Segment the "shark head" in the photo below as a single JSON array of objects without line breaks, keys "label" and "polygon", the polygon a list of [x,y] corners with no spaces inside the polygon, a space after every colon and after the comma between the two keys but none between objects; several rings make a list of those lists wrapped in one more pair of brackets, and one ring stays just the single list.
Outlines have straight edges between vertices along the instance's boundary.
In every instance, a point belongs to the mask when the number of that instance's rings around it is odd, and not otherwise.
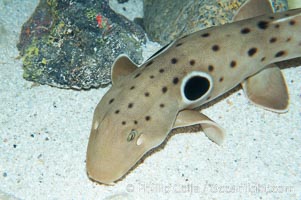
[{"label": "shark head", "polygon": [[[95,110],[87,152],[87,171],[90,178],[94,179],[106,184],[111,184],[122,177],[146,152],[162,143],[173,126],[178,110],[177,101],[168,101],[168,104],[165,104],[167,96],[161,95],[164,92],[160,91],[145,90],[147,89],[141,85],[137,84],[133,81],[139,72],[137,73],[136,65],[126,56],[120,56],[113,65],[112,70],[112,76],[113,84],[111,88],[102,99],[97,106]],[[149,99],[157,99],[156,103],[148,104]],[[161,110],[160,114],[157,110]]]},{"label": "shark head", "polygon": [[[146,129],[142,129],[143,123],[139,126],[127,126],[125,125],[119,126],[115,124],[116,120],[112,119],[109,114],[100,122],[96,119],[93,124],[93,129],[92,127],[89,143],[89,147],[87,153],[87,170],[89,177],[102,183],[110,185],[115,181],[121,178],[133,165],[135,163],[148,151],[161,142],[148,138],[149,135],[153,135]],[[159,141],[164,138],[158,138]]]}]

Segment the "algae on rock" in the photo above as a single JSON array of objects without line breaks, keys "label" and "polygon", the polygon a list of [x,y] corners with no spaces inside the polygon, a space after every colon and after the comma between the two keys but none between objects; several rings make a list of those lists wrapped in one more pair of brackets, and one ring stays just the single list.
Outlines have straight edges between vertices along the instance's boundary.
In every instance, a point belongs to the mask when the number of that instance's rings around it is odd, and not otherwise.
[{"label": "algae on rock", "polygon": [[118,55],[123,53],[127,54],[137,63],[142,62],[142,46],[146,41],[144,31],[137,25],[122,16],[117,14],[109,7],[108,0],[95,0],[87,1],[75,0],[71,1],[59,0],[41,0],[35,11],[28,21],[23,25],[19,42],[17,46],[23,59],[24,79],[63,88],[86,89],[93,87],[105,86],[110,83],[110,69],[113,62]]}]

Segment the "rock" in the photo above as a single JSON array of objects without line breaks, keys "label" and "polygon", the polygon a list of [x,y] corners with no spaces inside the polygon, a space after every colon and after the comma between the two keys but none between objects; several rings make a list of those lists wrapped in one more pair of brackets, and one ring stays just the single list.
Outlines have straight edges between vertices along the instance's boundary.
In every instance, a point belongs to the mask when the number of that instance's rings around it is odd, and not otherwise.
[{"label": "rock", "polygon": [[125,3],[129,1],[127,0],[117,0],[119,4],[120,3]]},{"label": "rock", "polygon": [[[224,0],[217,0],[213,1],[209,0],[201,0],[197,1],[193,0],[185,0],[187,1],[179,0],[168,1],[154,0],[144,0],[144,26],[147,33],[151,40],[158,42],[161,44],[166,44],[173,40],[189,33],[209,27],[224,24],[230,22],[234,14],[241,4],[247,0],[236,0],[232,1]],[[278,11],[287,9],[287,5],[286,0],[272,0],[274,8]]]},{"label": "rock", "polygon": [[142,46],[146,41],[145,34],[141,27],[128,20],[122,16],[117,14],[109,7],[108,0],[92,0],[88,1],[76,0],[71,1],[59,0],[41,0],[35,11],[28,21],[23,25],[19,42],[17,46],[23,59],[23,66],[24,70],[23,77],[27,80],[62,88],[87,89],[94,87],[104,86],[110,83],[110,69],[114,60],[118,55],[123,53],[127,54],[137,63],[142,62]]}]

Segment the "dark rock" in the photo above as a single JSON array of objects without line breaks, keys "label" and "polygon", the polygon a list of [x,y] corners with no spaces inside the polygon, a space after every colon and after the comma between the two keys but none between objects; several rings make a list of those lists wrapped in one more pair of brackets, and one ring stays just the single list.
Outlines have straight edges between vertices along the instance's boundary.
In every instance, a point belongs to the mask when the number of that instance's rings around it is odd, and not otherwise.
[{"label": "dark rock", "polygon": [[[224,24],[230,22],[234,14],[241,4],[247,0],[224,1],[220,0],[219,1],[205,0],[185,0],[187,1],[179,0],[168,1],[156,0],[144,0],[144,26],[147,33],[151,40],[158,42],[161,44],[166,44],[173,40],[189,33],[209,27]],[[274,8],[278,11],[281,10],[285,10],[287,6],[286,0],[272,0]]]},{"label": "dark rock", "polygon": [[119,4],[120,3],[125,3],[129,1],[127,0],[117,0]]},{"label": "dark rock", "polygon": [[134,22],[142,27],[142,29],[145,29],[144,24],[143,18],[134,18],[133,22],[134,20]]},{"label": "dark rock", "polygon": [[23,59],[23,64],[24,72],[23,77],[27,80],[63,88],[86,89],[93,87],[106,86],[110,81],[110,69],[114,60],[118,55],[123,53],[127,54],[137,63],[142,62],[142,44],[146,42],[144,31],[137,25],[111,10],[107,0],[92,0],[88,1],[80,0],[40,0],[40,3],[31,17],[22,27],[19,43],[17,46]]}]

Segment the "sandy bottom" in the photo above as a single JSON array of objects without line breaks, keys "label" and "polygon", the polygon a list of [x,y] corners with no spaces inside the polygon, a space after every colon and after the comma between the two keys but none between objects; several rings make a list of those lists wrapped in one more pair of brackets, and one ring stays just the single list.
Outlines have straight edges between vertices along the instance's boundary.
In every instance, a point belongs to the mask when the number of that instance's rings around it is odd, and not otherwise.
[{"label": "sandy bottom", "polygon": [[37,4],[37,0],[1,0],[0,6],[0,112],[0,199],[37,199],[185,199],[300,199],[301,189],[301,141],[300,137],[301,129],[301,67],[285,69],[283,72],[287,81],[290,95],[290,111],[284,114],[277,114],[263,110],[250,104],[244,96],[242,90],[237,90],[203,111],[227,130],[227,138],[222,146],[218,146],[206,138],[202,132],[178,134],[170,138],[164,148],[149,157],[133,171],[114,186],[106,186],[95,183],[88,179],[85,169],[85,156],[92,118],[93,110],[98,102],[108,89],[95,89],[88,91],[76,91],[59,89],[47,86],[35,86],[22,78],[22,62],[16,59],[18,52],[16,46],[21,26],[28,18]]}]

